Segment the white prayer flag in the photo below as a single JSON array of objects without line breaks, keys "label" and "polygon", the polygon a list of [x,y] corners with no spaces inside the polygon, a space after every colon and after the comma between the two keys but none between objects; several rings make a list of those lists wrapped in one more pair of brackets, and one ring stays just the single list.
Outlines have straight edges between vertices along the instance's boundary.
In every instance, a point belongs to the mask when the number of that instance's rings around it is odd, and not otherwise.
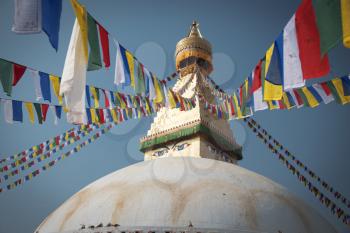
[{"label": "white prayer flag", "polygon": [[299,49],[298,45],[297,38],[295,23],[295,16],[294,14],[285,27],[283,33],[283,59],[284,65],[283,63],[284,77],[283,86],[284,90],[287,90],[301,87],[305,85],[305,80],[304,82],[303,76],[299,54]]},{"label": "white prayer flag", "polygon": [[67,122],[75,124],[82,124],[86,122],[85,103],[85,94],[86,76],[87,62],[85,58],[81,30],[78,22],[76,18],[73,29],[67,53],[61,81],[60,90],[60,95],[63,95],[65,100],[65,104],[68,111],[67,114]]},{"label": "white prayer flag", "polygon": [[120,46],[118,42],[119,41],[114,40],[116,48],[117,48],[116,60],[115,75],[114,83],[117,85],[119,85],[125,83],[125,75],[124,64],[121,52]]}]

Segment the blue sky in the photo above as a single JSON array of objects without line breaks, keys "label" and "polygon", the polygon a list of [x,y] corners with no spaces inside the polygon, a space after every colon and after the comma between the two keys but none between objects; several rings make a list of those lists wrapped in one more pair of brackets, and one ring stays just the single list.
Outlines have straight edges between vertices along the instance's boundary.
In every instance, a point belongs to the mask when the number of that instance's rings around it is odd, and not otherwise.
[{"label": "blue sky", "polygon": [[[174,52],[176,43],[188,33],[189,27],[193,20],[199,20],[201,32],[212,44],[214,56],[214,80],[226,90],[231,91],[239,86],[283,28],[298,6],[299,1],[255,0],[231,0],[205,1],[201,0],[157,1],[143,1],[81,0],[91,14],[123,45],[131,51],[153,72],[162,77],[174,71]],[[133,120],[114,128],[112,132],[38,177],[14,190],[0,194],[0,232],[16,233],[33,232],[43,219],[74,193],[93,181],[111,172],[142,160],[142,155],[137,149],[138,138],[146,133],[153,118],[146,118],[141,121]],[[346,195],[350,197],[349,168],[350,161],[348,140],[350,105],[346,106],[331,103],[314,109],[304,108],[287,111],[262,111],[255,114],[255,118],[276,138],[298,157],[322,177]],[[13,1],[0,1],[0,57],[7,59],[50,73],[60,75],[63,69],[64,61],[74,20],[74,15],[68,1],[63,1],[63,7],[58,53],[51,47],[45,34],[27,35],[17,35],[11,32],[13,20]],[[230,123],[238,141],[243,144],[243,159],[239,165],[266,176],[284,186],[290,191],[314,207],[343,233],[349,231],[303,187],[246,127],[243,122],[235,121]],[[31,125],[27,119],[24,123],[8,124],[4,122],[3,109],[0,109],[0,158],[14,154],[63,132],[71,126],[62,119],[56,127],[53,123],[51,114],[44,125]],[[330,59],[332,70],[331,76],[349,74],[350,51],[340,45],[331,52]],[[113,85],[114,61],[115,51],[111,45],[112,66],[110,70],[103,70],[88,73],[87,82],[100,87],[117,90]],[[13,99],[35,101],[33,80],[27,72],[13,92]]]}]

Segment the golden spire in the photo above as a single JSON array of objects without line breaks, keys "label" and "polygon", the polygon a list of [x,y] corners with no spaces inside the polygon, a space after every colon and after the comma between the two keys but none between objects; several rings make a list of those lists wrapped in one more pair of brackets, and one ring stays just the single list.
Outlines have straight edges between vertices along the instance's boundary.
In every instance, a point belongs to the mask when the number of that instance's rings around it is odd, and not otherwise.
[{"label": "golden spire", "polygon": [[181,77],[189,73],[193,72],[195,66],[199,66],[205,73],[209,74],[213,70],[212,65],[212,53],[211,44],[205,39],[203,37],[199,29],[199,24],[194,20],[189,30],[188,36],[182,39],[177,43],[175,55],[176,59],[176,69],[181,71]]}]

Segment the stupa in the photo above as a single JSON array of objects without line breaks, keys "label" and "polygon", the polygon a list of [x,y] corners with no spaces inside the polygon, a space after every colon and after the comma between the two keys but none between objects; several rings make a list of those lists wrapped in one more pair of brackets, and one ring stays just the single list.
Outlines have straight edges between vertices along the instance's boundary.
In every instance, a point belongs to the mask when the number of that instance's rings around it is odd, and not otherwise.
[{"label": "stupa", "polygon": [[180,76],[172,90],[187,98],[195,98],[196,106],[188,112],[164,107],[158,112],[146,136],[141,139],[141,150],[145,155],[145,160],[112,173],[90,184],[75,194],[48,216],[38,227],[35,232],[39,233],[74,232],[101,232],[217,232],[240,233],[246,232],[293,233],[331,233],[336,231],[327,221],[309,206],[287,192],[286,189],[267,178],[238,166],[236,162],[242,159],[242,149],[237,143],[227,121],[215,118],[206,110],[203,98],[210,103],[214,101],[215,97],[206,84],[206,79],[212,70],[212,51],[210,43],[201,36],[198,24],[194,22],[187,37],[179,41],[176,47],[176,67],[180,72]]}]

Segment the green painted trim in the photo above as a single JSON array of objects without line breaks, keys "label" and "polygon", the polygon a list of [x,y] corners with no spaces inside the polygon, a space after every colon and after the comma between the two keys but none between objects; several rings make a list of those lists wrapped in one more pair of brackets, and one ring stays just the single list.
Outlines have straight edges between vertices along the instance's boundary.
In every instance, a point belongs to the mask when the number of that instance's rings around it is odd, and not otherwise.
[{"label": "green painted trim", "polygon": [[221,147],[226,148],[225,151],[233,152],[236,156],[237,154],[238,159],[242,159],[242,148],[237,148],[233,146],[233,145],[220,135],[215,132],[210,130],[209,128],[202,124],[199,124],[192,127],[181,129],[175,132],[164,135],[147,140],[141,143],[140,151],[145,152],[146,150],[161,144],[181,138],[193,135],[198,133],[202,133],[206,135],[213,141]]}]

